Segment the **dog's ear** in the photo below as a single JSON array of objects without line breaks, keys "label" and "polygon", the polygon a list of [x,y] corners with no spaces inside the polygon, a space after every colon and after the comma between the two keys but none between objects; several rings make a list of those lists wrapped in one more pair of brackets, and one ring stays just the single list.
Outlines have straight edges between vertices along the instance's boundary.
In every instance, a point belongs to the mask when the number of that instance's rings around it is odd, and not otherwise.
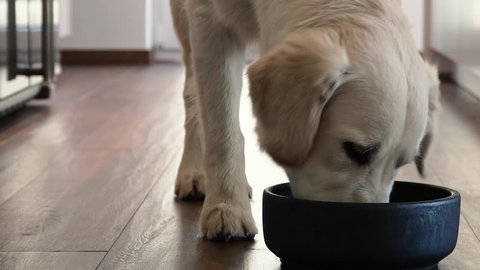
[{"label": "dog's ear", "polygon": [[253,111],[257,119],[257,129],[260,145],[277,163],[287,166],[293,166],[301,164],[308,156],[318,129],[322,111],[326,103],[343,81],[349,64],[346,50],[341,44],[338,35],[334,32],[307,31],[292,34],[284,41],[249,67],[248,72],[250,83],[250,93],[253,105]]},{"label": "dog's ear", "polygon": [[436,66],[427,63],[427,67],[430,81],[429,96],[428,120],[427,125],[426,132],[420,144],[419,152],[415,160],[415,164],[419,173],[422,177],[426,177],[426,173],[424,163],[428,152],[432,143],[433,137],[435,130],[435,118],[436,112],[439,108],[440,86],[440,82],[438,74],[438,70]]}]

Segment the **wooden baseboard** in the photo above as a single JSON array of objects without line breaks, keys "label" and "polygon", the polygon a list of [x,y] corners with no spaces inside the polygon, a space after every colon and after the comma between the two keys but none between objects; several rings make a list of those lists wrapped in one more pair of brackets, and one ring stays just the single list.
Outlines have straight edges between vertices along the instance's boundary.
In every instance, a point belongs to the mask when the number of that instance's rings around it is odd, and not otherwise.
[{"label": "wooden baseboard", "polygon": [[62,50],[61,53],[62,64],[65,65],[128,65],[132,64],[145,65],[150,63],[152,57],[150,51],[125,51],[115,50],[109,51],[91,50],[87,51],[83,50]]},{"label": "wooden baseboard", "polygon": [[430,58],[434,63],[438,65],[439,69],[439,74],[441,82],[453,83],[459,86],[458,89],[468,92],[476,98],[480,100],[480,65],[477,66],[473,65],[465,65],[457,63],[452,60],[447,56],[432,49],[430,53]]},{"label": "wooden baseboard", "polygon": [[456,68],[457,68],[455,63],[449,58],[433,49],[430,49],[426,55],[426,59],[430,62],[434,64],[438,67],[440,78],[443,81],[451,81],[453,77],[452,77]]},{"label": "wooden baseboard", "polygon": [[476,99],[480,100],[480,66],[459,65],[455,71],[454,76],[454,80],[465,90],[472,94]]}]

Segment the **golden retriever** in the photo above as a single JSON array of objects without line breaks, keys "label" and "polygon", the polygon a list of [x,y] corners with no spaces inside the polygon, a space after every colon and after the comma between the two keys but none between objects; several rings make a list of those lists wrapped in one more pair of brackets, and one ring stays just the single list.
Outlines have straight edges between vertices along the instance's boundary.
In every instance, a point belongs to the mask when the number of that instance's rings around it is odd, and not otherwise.
[{"label": "golden retriever", "polygon": [[179,39],[183,47],[186,76],[184,95],[186,114],[184,151],[177,178],[175,192],[179,199],[205,196],[201,219],[201,232],[208,239],[252,238],[258,232],[252,216],[249,198],[251,191],[244,172],[244,141],[239,124],[239,108],[246,43],[257,41],[262,55],[249,67],[250,93],[256,118],[260,146],[286,171],[295,197],[303,199],[348,202],[388,202],[395,172],[400,167],[416,159],[419,170],[423,171],[423,158],[431,139],[432,119],[439,83],[436,69],[423,61],[414,44],[408,23],[399,0],[171,0],[174,22]]}]

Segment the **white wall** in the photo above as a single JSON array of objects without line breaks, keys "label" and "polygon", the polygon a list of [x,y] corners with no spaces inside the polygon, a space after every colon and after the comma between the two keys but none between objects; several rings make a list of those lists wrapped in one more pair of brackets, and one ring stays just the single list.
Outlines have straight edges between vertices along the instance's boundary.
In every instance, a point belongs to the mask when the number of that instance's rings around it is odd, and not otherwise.
[{"label": "white wall", "polygon": [[71,33],[71,13],[72,11],[71,0],[59,0],[58,2],[54,2],[54,5],[58,3],[58,7],[53,10],[56,12],[58,12],[58,14],[53,14],[55,15],[55,19],[58,20],[59,26],[59,36],[60,38],[64,38],[70,35]]},{"label": "white wall", "polygon": [[431,47],[436,51],[447,57],[455,63],[453,73],[454,77],[458,83],[479,97],[480,97],[480,0],[432,0],[431,43]]},{"label": "white wall", "polygon": [[70,9],[71,16],[69,20],[70,26],[70,34],[60,40],[60,45],[62,49],[81,50],[150,50],[152,46],[152,0],[70,0],[71,4]]},{"label": "white wall", "polygon": [[410,21],[417,48],[421,51],[424,50],[425,34],[425,0],[402,0],[402,5],[405,12]]},{"label": "white wall", "polygon": [[[179,44],[174,33],[168,0],[62,0],[68,3],[62,7],[67,10],[71,18],[62,21],[66,28],[66,32],[60,42],[60,46],[64,49],[95,50],[149,50],[154,46],[160,46],[167,49],[180,49]],[[412,28],[419,50],[423,50],[424,46],[424,0],[402,0],[404,9],[412,24]]]},{"label": "white wall", "polygon": [[170,1],[162,0],[153,0],[158,2],[158,14],[159,14],[157,22],[159,26],[155,29],[156,31],[156,36],[157,38],[156,43],[161,47],[165,49],[171,50],[175,50],[180,49],[180,45],[177,39],[174,31],[170,8]]},{"label": "white wall", "polygon": [[433,48],[458,63],[470,65],[480,65],[480,0],[462,0],[461,3],[457,0],[432,0],[432,28],[431,43]]}]

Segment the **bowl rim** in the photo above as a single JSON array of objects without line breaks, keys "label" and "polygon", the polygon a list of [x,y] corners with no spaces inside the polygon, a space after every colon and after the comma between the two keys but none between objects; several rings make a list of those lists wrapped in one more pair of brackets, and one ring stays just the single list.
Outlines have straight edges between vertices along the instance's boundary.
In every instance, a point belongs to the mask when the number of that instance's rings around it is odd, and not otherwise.
[{"label": "bowl rim", "polygon": [[279,199],[320,205],[329,206],[345,206],[354,207],[358,206],[365,207],[365,206],[372,207],[384,207],[407,206],[433,205],[441,204],[449,202],[456,200],[460,200],[461,196],[459,192],[455,190],[450,188],[437,185],[420,183],[416,182],[406,181],[394,181],[394,183],[398,183],[403,184],[420,186],[444,190],[450,193],[450,195],[438,199],[417,201],[408,202],[378,203],[369,203],[347,202],[316,201],[283,196],[272,192],[273,189],[280,188],[287,186],[290,188],[290,183],[287,182],[271,186],[264,189],[264,196],[269,195],[267,196],[273,197]]}]

